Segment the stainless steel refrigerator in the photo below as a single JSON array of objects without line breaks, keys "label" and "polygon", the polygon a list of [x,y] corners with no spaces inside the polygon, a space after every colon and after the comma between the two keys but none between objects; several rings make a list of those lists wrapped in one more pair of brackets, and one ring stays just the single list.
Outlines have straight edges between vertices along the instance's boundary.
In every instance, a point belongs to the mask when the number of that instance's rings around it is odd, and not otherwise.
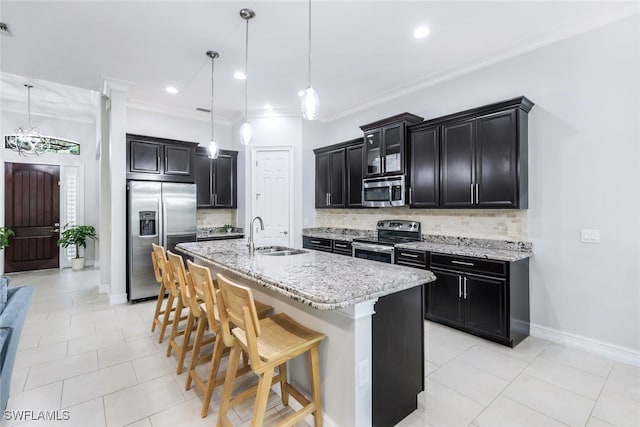
[{"label": "stainless steel refrigerator", "polygon": [[152,243],[162,245],[168,250],[174,250],[176,244],[183,242],[196,242],[196,184],[150,182],[144,181],[127,181],[127,285],[128,301],[133,302],[153,298],[158,296],[159,285],[155,279],[151,258]]}]

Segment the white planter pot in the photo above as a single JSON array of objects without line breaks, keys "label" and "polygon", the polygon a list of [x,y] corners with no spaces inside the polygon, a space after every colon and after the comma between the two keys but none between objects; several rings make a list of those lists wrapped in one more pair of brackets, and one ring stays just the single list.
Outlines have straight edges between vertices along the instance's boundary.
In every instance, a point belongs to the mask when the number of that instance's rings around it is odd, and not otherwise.
[{"label": "white planter pot", "polygon": [[85,259],[82,257],[80,258],[72,258],[72,269],[75,270],[80,270],[84,268],[84,263]]}]

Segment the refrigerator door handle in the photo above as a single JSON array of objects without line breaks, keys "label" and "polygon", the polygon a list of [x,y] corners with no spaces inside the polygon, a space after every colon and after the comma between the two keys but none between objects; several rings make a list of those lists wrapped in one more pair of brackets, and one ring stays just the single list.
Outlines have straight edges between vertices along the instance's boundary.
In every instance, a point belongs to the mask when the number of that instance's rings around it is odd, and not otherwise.
[{"label": "refrigerator door handle", "polygon": [[159,239],[160,245],[166,248],[166,242],[167,238],[166,233],[167,226],[166,221],[167,216],[166,213],[166,204],[163,199],[162,192],[158,201],[159,205],[160,218],[160,222],[161,226]]}]

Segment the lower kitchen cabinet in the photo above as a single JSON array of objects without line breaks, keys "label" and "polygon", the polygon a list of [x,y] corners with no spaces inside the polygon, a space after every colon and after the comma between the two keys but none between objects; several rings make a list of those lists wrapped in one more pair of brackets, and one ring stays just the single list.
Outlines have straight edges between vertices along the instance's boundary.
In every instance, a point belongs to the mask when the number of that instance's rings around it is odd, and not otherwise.
[{"label": "lower kitchen cabinet", "polygon": [[513,347],[529,335],[529,259],[510,262],[497,261],[433,253],[431,257],[431,270],[436,276],[437,280],[428,285],[426,318]]},{"label": "lower kitchen cabinet", "polygon": [[332,241],[331,239],[303,236],[303,248],[317,250],[327,252],[332,252]]}]

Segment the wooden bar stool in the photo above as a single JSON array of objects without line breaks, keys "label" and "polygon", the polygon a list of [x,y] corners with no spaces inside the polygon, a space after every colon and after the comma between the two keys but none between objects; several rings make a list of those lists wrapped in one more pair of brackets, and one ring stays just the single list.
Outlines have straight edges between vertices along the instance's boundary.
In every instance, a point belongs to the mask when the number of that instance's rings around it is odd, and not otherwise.
[{"label": "wooden bar stool", "polygon": [[152,251],[151,256],[156,280],[160,285],[160,287],[153,318],[151,330],[154,333],[156,326],[160,328],[158,343],[163,343],[165,333],[169,324],[172,320],[172,314],[175,314],[176,308],[174,304],[176,302],[174,296],[169,292],[166,303],[163,310],[162,306],[165,296],[168,290],[166,283],[167,276],[166,265],[167,257],[164,247],[152,243]]},{"label": "wooden bar stool", "polygon": [[[226,413],[231,408],[256,393],[252,422],[251,426],[262,426],[268,397],[272,384],[280,382],[283,405],[288,405],[289,394],[304,407],[282,421],[279,425],[292,425],[300,421],[306,416],[313,413],[316,427],[320,427],[322,423],[319,356],[319,344],[326,337],[322,334],[304,327],[283,313],[259,320],[257,315],[255,303],[250,289],[230,281],[218,273],[217,278],[220,289],[218,296],[219,312],[223,337],[226,345],[232,347],[229,359],[217,425],[231,425]],[[306,352],[308,356],[312,401],[307,399],[286,380],[286,362]],[[232,398],[232,393],[241,351],[248,352],[251,370],[259,376],[259,381],[257,386],[243,392]],[[274,376],[275,367],[279,367],[278,375]],[[231,321],[236,327],[231,330]]]},{"label": "wooden bar stool", "polygon": [[[197,297],[190,289],[188,285],[189,280],[185,271],[183,258],[179,255],[167,250],[168,264],[167,270],[169,274],[168,285],[171,293],[177,301],[177,310],[181,311],[186,308],[188,312],[187,316],[174,316],[169,343],[166,354],[168,358],[171,354],[174,350],[178,358],[176,373],[180,374],[183,369],[186,356],[193,346],[190,344],[191,334],[197,327],[198,320],[200,316]],[[181,329],[181,322],[186,319],[186,325]],[[180,344],[176,338],[182,336],[182,341]]]},{"label": "wooden bar stool", "polygon": [[[201,306],[201,311],[204,312],[204,317],[198,327],[194,343],[193,354],[185,387],[188,391],[193,381],[204,394],[201,410],[201,416],[206,418],[213,390],[218,386],[224,383],[224,373],[218,377],[218,372],[223,354],[228,353],[229,347],[225,346],[220,327],[220,320],[217,306],[216,283],[212,278],[209,268],[188,261],[189,274],[194,293],[205,302]],[[203,337],[206,327],[216,336],[213,353],[199,358],[200,349],[205,343]],[[265,318],[272,310],[272,306],[256,302],[256,310],[259,318]],[[199,364],[207,361],[211,362],[206,380],[200,377],[195,368]],[[243,367],[237,370],[236,377],[251,371],[245,355]]]}]

